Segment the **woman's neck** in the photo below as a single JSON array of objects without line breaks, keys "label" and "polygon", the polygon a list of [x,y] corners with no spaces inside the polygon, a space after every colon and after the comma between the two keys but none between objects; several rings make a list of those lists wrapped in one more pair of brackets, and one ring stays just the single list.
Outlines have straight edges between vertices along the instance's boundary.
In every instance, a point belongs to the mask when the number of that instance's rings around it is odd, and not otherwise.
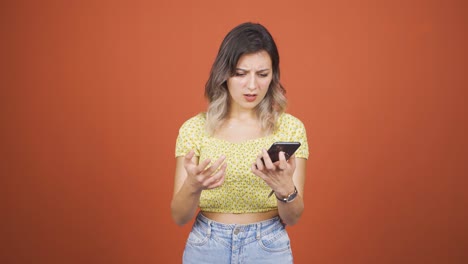
[{"label": "woman's neck", "polygon": [[253,110],[249,110],[231,109],[228,114],[226,118],[226,120],[230,120],[245,121],[257,121],[258,119],[256,112]]},{"label": "woman's neck", "polygon": [[247,140],[256,139],[265,136],[265,134],[258,119],[256,115],[253,111],[237,111],[229,113],[222,124],[216,131],[214,136],[220,139],[232,142],[242,142]]}]

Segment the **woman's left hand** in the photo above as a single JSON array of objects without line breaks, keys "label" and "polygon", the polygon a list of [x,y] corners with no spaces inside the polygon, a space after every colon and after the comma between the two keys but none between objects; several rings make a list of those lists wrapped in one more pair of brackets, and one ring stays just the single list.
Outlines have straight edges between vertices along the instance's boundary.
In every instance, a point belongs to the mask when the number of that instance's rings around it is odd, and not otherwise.
[{"label": "woman's left hand", "polygon": [[273,163],[270,158],[268,154],[267,150],[263,149],[261,154],[258,155],[256,161],[252,166],[252,172],[256,175],[260,177],[274,190],[277,195],[281,197],[285,197],[293,192],[295,187],[294,188],[293,176],[296,166],[296,162],[294,154],[287,162],[283,151],[279,153],[279,161]]}]

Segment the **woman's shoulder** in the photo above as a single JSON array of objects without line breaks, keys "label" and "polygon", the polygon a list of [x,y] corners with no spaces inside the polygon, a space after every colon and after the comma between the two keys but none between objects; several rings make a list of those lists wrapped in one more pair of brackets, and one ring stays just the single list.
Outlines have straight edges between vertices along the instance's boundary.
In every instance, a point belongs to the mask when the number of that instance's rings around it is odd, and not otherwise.
[{"label": "woman's shoulder", "polygon": [[304,125],[302,121],[298,118],[290,114],[285,113],[280,116],[280,122],[277,133],[279,141],[296,141],[301,143],[300,148],[296,152],[296,157],[303,158],[307,159],[309,155],[308,148],[307,133]]},{"label": "woman's shoulder", "polygon": [[206,114],[203,112],[201,112],[196,115],[191,117],[185,121],[182,125],[182,128],[197,128],[204,127],[206,122]]},{"label": "woman's shoulder", "polygon": [[204,127],[205,123],[205,115],[202,113],[197,114],[197,115],[190,118],[184,122],[180,128],[176,143],[176,156],[183,156],[187,154],[191,150],[195,150],[195,155],[200,156],[199,151],[200,143],[205,135],[205,131]]},{"label": "woman's shoulder", "polygon": [[286,112],[281,114],[278,120],[279,125],[280,129],[282,127],[290,127],[303,126],[303,122],[298,118]]}]

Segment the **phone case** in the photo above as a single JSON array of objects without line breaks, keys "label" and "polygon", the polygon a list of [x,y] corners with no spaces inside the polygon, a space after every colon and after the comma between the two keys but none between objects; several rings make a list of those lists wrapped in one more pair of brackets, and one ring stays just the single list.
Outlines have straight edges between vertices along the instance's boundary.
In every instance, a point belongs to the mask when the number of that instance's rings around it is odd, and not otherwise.
[{"label": "phone case", "polygon": [[300,142],[276,142],[272,144],[272,146],[268,149],[268,153],[273,163],[279,160],[279,152],[282,151],[285,153],[286,160],[288,160],[295,152],[300,146]]}]

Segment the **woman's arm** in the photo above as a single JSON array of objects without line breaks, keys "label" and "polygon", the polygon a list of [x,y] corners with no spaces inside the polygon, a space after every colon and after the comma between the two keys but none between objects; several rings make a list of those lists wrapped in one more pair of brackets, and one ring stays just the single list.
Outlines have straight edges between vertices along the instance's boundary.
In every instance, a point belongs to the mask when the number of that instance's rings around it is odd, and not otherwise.
[{"label": "woman's arm", "polygon": [[296,186],[298,194],[294,200],[287,203],[278,201],[278,212],[283,222],[288,225],[293,225],[297,223],[301,216],[304,209],[303,196],[304,186],[306,171],[306,159],[300,158],[296,158],[294,154],[287,162],[286,160],[284,152],[280,152],[278,162],[272,163],[270,158],[266,150],[263,150],[261,154],[257,157],[257,161],[252,166],[252,172],[263,179],[274,191],[277,197],[284,198],[293,193]]},{"label": "woman's arm", "polygon": [[207,167],[211,160],[204,160],[203,162],[199,163],[198,157],[194,156],[194,152],[190,151],[185,157],[176,157],[176,167],[173,198],[171,204],[171,211],[174,221],[179,225],[183,225],[190,221],[194,216],[197,210],[201,193],[205,189],[209,189],[218,187],[224,182],[224,178],[226,166],[224,162],[225,157],[222,157],[215,162],[208,169]]},{"label": "woman's arm", "polygon": [[300,158],[296,158],[296,167],[293,175],[293,179],[292,186],[284,189],[283,193],[275,193],[279,197],[286,197],[294,191],[294,185],[297,189],[298,194],[292,202],[286,203],[278,201],[278,209],[280,217],[285,224],[289,225],[293,225],[297,223],[301,216],[303,212],[304,208],[303,195],[305,179],[306,169],[306,159]]}]

